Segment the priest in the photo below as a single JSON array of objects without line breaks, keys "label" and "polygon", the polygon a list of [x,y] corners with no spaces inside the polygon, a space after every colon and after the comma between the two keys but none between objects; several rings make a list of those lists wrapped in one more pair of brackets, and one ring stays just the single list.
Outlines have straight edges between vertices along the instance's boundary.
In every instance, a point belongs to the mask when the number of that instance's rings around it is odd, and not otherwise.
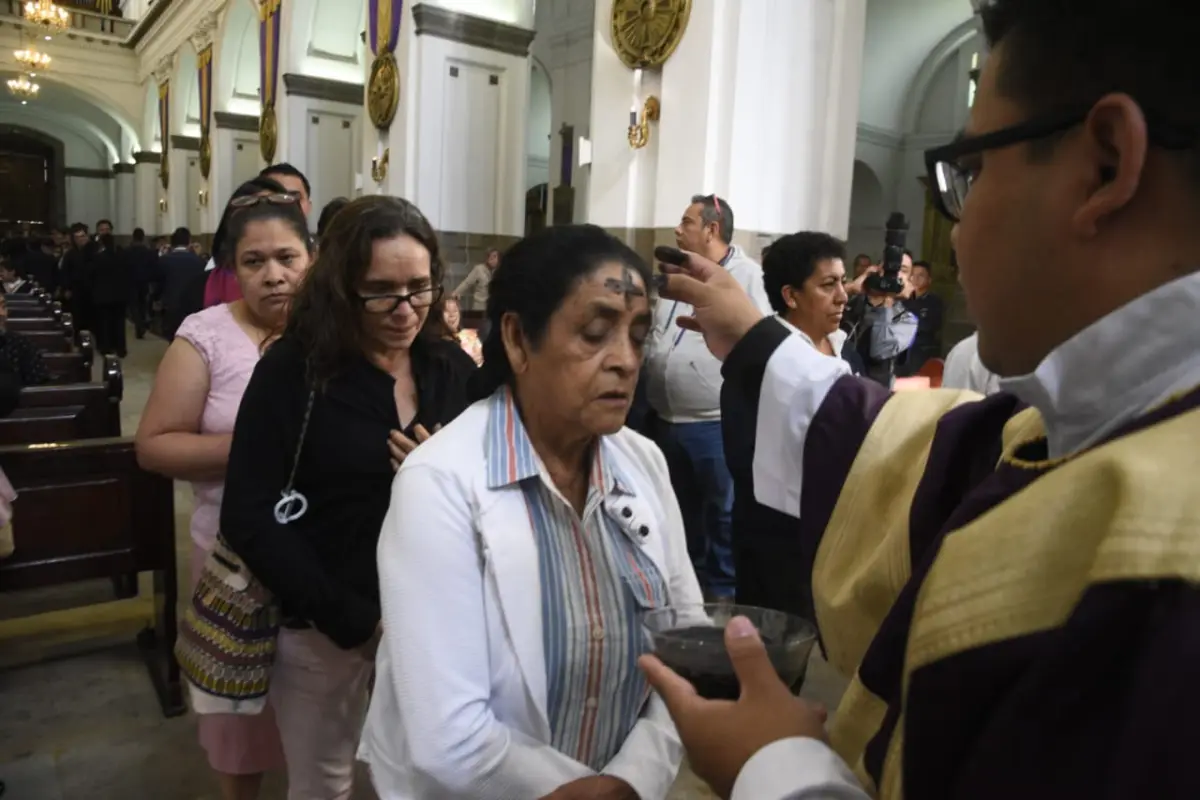
[{"label": "priest", "polygon": [[651,657],[643,664],[672,711],[695,769],[723,795],[755,800],[880,797],[885,799],[1200,798],[1195,752],[1200,731],[1200,494],[1194,487],[1200,468],[1200,224],[1200,75],[1189,54],[1200,37],[1200,15],[1181,14],[1175,0],[993,0],[980,11],[990,51],[964,136],[926,157],[939,209],[953,220],[964,289],[984,366],[1002,377],[1002,392],[985,399],[963,390],[889,393],[818,353],[774,319],[763,320],[721,268],[695,257],[664,280],[663,295],[696,308],[684,325],[702,331],[746,408],[757,409],[754,479],[758,501],[796,518],[796,535],[809,541],[816,616],[830,662],[853,679],[832,721],[826,746],[820,712],[784,692],[743,620],[726,633],[744,685],[739,703],[707,702]]}]

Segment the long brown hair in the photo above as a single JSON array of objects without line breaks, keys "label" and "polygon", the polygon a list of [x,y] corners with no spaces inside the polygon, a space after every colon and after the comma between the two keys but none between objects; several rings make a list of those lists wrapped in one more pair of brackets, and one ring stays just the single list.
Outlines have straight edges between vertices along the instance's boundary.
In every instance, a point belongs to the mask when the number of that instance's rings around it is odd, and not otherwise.
[{"label": "long brown hair", "polygon": [[374,241],[407,235],[421,243],[430,253],[432,286],[440,285],[444,271],[436,235],[428,221],[415,205],[402,198],[374,194],[351,201],[333,219],[322,240],[317,259],[309,269],[294,299],[285,335],[296,337],[308,356],[310,378],[316,386],[323,386],[345,366],[362,357],[367,348],[364,330],[365,310],[358,294],[360,283],[371,265]]}]

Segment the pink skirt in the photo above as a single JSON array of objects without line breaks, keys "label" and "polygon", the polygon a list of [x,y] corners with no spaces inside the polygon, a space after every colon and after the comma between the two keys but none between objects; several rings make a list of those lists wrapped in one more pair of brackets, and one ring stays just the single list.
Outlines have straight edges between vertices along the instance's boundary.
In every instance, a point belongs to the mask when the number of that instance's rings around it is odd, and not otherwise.
[{"label": "pink skirt", "polygon": [[[199,742],[206,752],[211,769],[219,773],[233,775],[251,775],[285,768],[285,761],[282,746],[273,710],[269,703],[263,713],[258,715],[213,714],[197,715]],[[208,553],[205,549],[193,543],[191,562],[191,586],[195,586]]]}]

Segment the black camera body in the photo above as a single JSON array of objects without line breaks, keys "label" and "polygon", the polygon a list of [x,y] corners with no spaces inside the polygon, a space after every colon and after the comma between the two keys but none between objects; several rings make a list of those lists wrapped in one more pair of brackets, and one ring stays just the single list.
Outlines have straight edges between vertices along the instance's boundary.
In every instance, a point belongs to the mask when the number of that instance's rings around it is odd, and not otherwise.
[{"label": "black camera body", "polygon": [[909,228],[909,223],[901,212],[894,212],[889,216],[886,225],[885,250],[880,273],[871,274],[865,281],[865,288],[872,292],[891,295],[900,294],[904,289],[904,285],[899,276],[903,265],[903,260]]}]

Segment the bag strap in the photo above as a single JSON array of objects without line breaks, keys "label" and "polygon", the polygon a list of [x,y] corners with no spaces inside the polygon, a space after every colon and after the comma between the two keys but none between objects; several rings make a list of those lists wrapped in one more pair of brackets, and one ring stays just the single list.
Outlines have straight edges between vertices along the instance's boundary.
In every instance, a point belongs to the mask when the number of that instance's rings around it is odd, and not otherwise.
[{"label": "bag strap", "polygon": [[293,491],[301,455],[314,405],[316,390],[312,389],[309,394],[298,441],[287,483],[282,492],[286,496]]}]

